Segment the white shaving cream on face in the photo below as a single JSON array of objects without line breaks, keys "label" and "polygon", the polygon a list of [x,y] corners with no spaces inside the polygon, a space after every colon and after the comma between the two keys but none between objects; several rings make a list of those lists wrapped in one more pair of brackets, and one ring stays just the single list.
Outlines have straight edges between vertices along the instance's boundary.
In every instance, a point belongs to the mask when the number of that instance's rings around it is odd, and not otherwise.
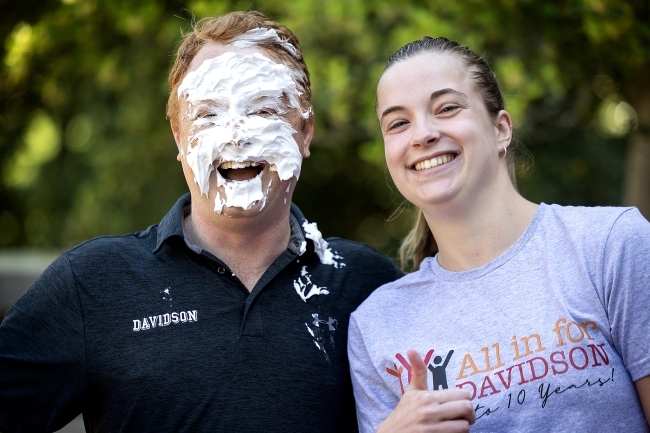
[{"label": "white shaving cream on face", "polygon": [[178,98],[186,97],[188,107],[186,115],[192,122],[187,140],[187,149],[183,156],[194,174],[194,180],[199,186],[201,194],[209,195],[210,177],[214,172],[218,187],[223,186],[223,198],[218,190],[215,199],[215,212],[221,213],[224,207],[238,207],[248,210],[258,201],[265,203],[271,184],[267,185],[265,190],[262,184],[262,173],[249,180],[227,180],[216,170],[223,162],[233,162],[233,168],[240,168],[258,163],[267,164],[271,171],[276,171],[281,181],[299,177],[302,159],[299,147],[292,135],[297,132],[282,117],[292,108],[300,110],[299,94],[290,69],[260,54],[247,54],[228,52],[215,58],[206,60],[195,70],[187,74],[178,89]]},{"label": "white shaving cream on face", "polygon": [[260,28],[252,29],[234,38],[228,44],[237,48],[242,48],[258,46],[264,44],[275,44],[280,45],[296,59],[300,60],[302,57],[295,47],[285,39],[280,38],[274,29]]},{"label": "white shaving cream on face", "polygon": [[[228,44],[236,48],[242,48],[255,47],[263,45],[279,45],[295,59],[300,61],[303,57],[296,47],[285,39],[280,37],[274,29],[262,28],[256,28],[248,31],[232,39]],[[308,81],[304,72],[295,70],[289,67],[289,70],[294,80],[298,85],[300,91],[304,91]],[[308,119],[312,113],[311,106],[301,114],[304,119]]]}]

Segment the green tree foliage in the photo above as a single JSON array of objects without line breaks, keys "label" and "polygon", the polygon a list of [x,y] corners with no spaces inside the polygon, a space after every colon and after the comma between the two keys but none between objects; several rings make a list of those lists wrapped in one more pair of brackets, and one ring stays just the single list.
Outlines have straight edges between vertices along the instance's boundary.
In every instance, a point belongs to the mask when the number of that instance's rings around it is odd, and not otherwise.
[{"label": "green tree foliage", "polygon": [[520,190],[531,200],[569,204],[618,205],[635,176],[624,177],[629,138],[649,137],[644,104],[650,103],[650,91],[645,83],[650,61],[650,11],[647,1],[586,0],[537,2],[530,0],[471,0],[452,2],[413,0],[272,0],[247,2],[190,0],[55,0],[13,2],[0,0],[1,63],[0,68],[0,246],[66,248],[92,236],[130,232],[157,222],[186,187],[176,156],[175,144],[164,115],[167,93],[166,79],[181,30],[189,28],[192,19],[234,10],[256,9],[289,26],[299,37],[312,77],[316,129],[311,158],[305,161],[295,200],[309,219],[316,220],[326,236],[337,235],[367,242],[390,254],[410,224],[408,213],[392,218],[404,201],[391,183],[383,161],[383,146],[373,109],[376,81],[388,57],[403,44],[426,35],[453,38],[488,56],[506,93],[508,107],[515,119],[518,139],[535,159],[531,168],[521,171]]}]

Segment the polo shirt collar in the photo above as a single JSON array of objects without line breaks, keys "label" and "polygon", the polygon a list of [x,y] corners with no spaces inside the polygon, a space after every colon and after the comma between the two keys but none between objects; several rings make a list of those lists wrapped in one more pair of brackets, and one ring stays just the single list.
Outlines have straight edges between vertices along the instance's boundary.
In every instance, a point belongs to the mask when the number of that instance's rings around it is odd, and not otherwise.
[{"label": "polo shirt collar", "polygon": [[299,255],[305,252],[306,245],[305,232],[302,223],[306,221],[302,213],[294,203],[291,203],[290,215],[291,237],[288,245],[288,249]]},{"label": "polo shirt collar", "polygon": [[[189,207],[191,200],[190,192],[179,198],[172,208],[164,217],[158,225],[156,246],[152,252],[154,255],[160,250],[167,239],[173,236],[178,236],[185,239],[183,227],[183,219],[185,215],[185,209]],[[304,228],[301,224],[306,220],[299,208],[291,202],[290,217],[291,236],[289,242],[288,249],[300,256],[305,250],[306,246],[306,241]],[[191,245],[187,245],[191,248],[196,251]]]},{"label": "polo shirt collar", "polygon": [[164,217],[158,225],[156,246],[152,252],[155,255],[162,247],[162,246],[167,239],[173,236],[178,236],[183,237],[183,227],[182,225],[184,213],[183,209],[190,204],[190,193],[187,193],[180,197],[168,213]]}]

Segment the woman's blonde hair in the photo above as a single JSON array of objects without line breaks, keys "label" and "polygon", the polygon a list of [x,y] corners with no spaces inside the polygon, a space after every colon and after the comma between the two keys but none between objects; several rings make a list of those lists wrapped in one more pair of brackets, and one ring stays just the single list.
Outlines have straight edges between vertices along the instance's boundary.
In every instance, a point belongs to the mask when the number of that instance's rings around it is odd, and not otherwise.
[{"label": "woman's blonde hair", "polygon": [[433,236],[422,211],[416,208],[414,212],[415,219],[413,228],[411,230],[403,240],[399,249],[399,258],[402,269],[406,271],[412,271],[417,269],[423,259],[435,255],[439,249]]}]

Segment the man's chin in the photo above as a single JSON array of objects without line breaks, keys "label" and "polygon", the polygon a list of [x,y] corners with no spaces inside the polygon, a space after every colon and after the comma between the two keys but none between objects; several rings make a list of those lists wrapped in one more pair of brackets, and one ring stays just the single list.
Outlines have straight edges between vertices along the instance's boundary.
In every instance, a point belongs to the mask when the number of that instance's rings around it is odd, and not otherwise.
[{"label": "man's chin", "polygon": [[[292,193],[291,186],[295,178],[285,181],[280,180],[276,172],[264,171],[253,179],[249,180],[232,180],[220,179],[219,186],[216,181],[210,185],[209,195],[199,194],[194,194],[192,199],[205,213],[209,208],[211,214],[235,218],[249,218],[265,214],[270,208],[275,213],[290,205]],[[207,212],[205,216],[210,217]]]},{"label": "man's chin", "polygon": [[230,206],[224,202],[220,210],[217,203],[213,202],[215,205],[214,212],[220,215],[232,218],[254,218],[260,216],[268,215],[269,212],[274,213],[282,212],[283,208],[290,206],[291,198],[289,194],[285,192],[286,186],[282,189],[282,184],[277,190],[265,191],[261,199],[252,201],[246,208],[242,206]]},{"label": "man's chin", "polygon": [[264,202],[267,201],[264,199],[262,200],[257,200],[251,203],[250,207],[246,209],[242,207],[236,206],[228,206],[224,205],[221,209],[221,212],[218,212],[215,208],[215,213],[228,217],[233,218],[250,218],[259,215],[263,212],[265,206]]}]

